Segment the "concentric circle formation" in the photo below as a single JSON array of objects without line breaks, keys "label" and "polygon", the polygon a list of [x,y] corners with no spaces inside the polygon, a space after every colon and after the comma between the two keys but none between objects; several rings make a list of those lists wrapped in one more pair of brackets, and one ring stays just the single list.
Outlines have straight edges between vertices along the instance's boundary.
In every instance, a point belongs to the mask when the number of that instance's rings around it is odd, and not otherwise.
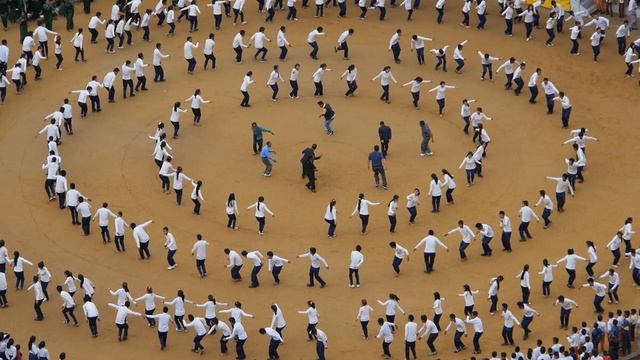
[{"label": "concentric circle formation", "polygon": [[[328,7],[325,18],[313,18],[312,9],[298,9],[299,22],[286,22],[286,12],[277,12],[274,23],[265,24],[251,1],[246,10],[248,25],[232,27],[231,18],[223,18],[222,30],[216,32],[217,70],[203,70],[202,46],[213,26],[209,9],[201,3],[200,31],[189,34],[185,22],[177,23],[176,37],[165,37],[166,27],[151,26],[151,42],[142,42],[142,31],[134,30],[134,44],[107,55],[102,31],[97,45],[85,41],[87,63],[73,62],[72,36],[58,19],[53,28],[63,34],[64,71],[55,71],[52,58],[43,62],[43,81],[30,81],[21,96],[15,96],[11,87],[5,105],[0,108],[0,163],[3,180],[0,237],[32,263],[43,259],[54,276],[49,292],[64,280],[63,270],[84,274],[96,284],[95,301],[101,313],[100,337],[91,340],[86,327],[72,328],[62,324],[57,295],[44,305],[45,322],[32,322],[31,293],[9,291],[10,307],[1,310],[3,328],[22,341],[32,334],[46,340],[53,354],[64,350],[73,358],[174,358],[188,352],[193,335],[170,331],[168,350],[159,353],[155,334],[141,318],[131,317],[129,342],[115,343],[114,312],[106,304],[115,300],[106,291],[127,280],[133,296],[142,296],[147,285],[170,300],[180,288],[192,302],[203,303],[210,293],[220,302],[240,301],[255,318],[243,321],[250,336],[246,346],[249,359],[265,357],[267,342],[256,330],[270,324],[272,302],[280,305],[288,322],[281,357],[293,359],[313,358],[315,347],[305,341],[306,317],[297,314],[311,298],[318,306],[321,327],[329,336],[328,358],[376,358],[380,347],[374,340],[362,341],[356,315],[361,299],[368,299],[376,318],[385,314],[376,301],[397,293],[407,314],[431,314],[432,292],[441,292],[445,314],[463,315],[462,284],[481,290],[475,301],[486,330],[482,340],[484,353],[500,349],[501,318],[489,316],[486,294],[491,276],[505,275],[499,297],[520,317],[515,305],[520,297],[518,274],[525,263],[531,265],[532,306],[542,314],[532,325],[530,340],[516,342],[523,348],[532,347],[538,337],[548,343],[553,335],[564,339],[551,299],[562,294],[583,305],[572,314],[572,326],[583,320],[593,324],[592,291],[564,288],[565,272],[557,270],[551,298],[541,297],[539,272],[544,257],[555,263],[570,246],[586,257],[585,239],[595,241],[600,259],[595,272],[603,274],[611,261],[605,246],[626,217],[634,214],[637,192],[637,85],[623,76],[624,67],[616,51],[613,34],[605,39],[599,64],[594,64],[588,55],[569,56],[568,33],[561,33],[552,48],[544,47],[543,30],[534,30],[534,40],[525,43],[522,26],[516,25],[513,39],[503,36],[503,22],[492,3],[485,32],[458,26],[459,4],[448,2],[443,24],[437,25],[430,1],[414,13],[412,22],[406,22],[404,9],[388,8],[387,21],[379,22],[371,10],[366,21],[357,20],[358,9],[349,1],[347,19],[336,18],[338,8]],[[544,104],[532,105],[502,88],[504,73],[494,74],[494,81],[479,81],[481,69],[477,50],[499,57],[526,61],[525,83],[536,66],[572,99],[573,111],[570,128],[585,127],[602,142],[588,144],[588,171],[563,214],[553,213],[553,225],[547,231],[532,223],[533,240],[520,244],[515,237],[512,254],[495,251],[491,258],[480,257],[480,243],[471,243],[468,262],[457,260],[458,236],[441,236],[463,218],[466,224],[489,223],[498,231],[498,210],[505,210],[516,227],[521,199],[534,204],[541,188],[552,194],[556,184],[544,179],[565,172],[564,158],[575,156],[569,146],[561,147],[569,132],[560,129],[560,114],[546,115]],[[87,238],[69,222],[68,213],[47,202],[42,187],[44,177],[39,168],[46,156],[44,138],[33,139],[46,115],[56,110],[67,96],[74,106],[74,136],[64,136],[60,151],[69,181],[92,200],[93,211],[106,201],[113,211],[123,211],[125,221],[141,223],[151,219],[151,261],[139,261],[130,231],[125,237],[126,253],[116,253],[112,244],[102,245],[96,222]],[[169,139],[175,166],[182,166],[187,176],[204,182],[202,215],[193,217],[187,183],[184,204],[178,208],[172,195],[163,195],[152,155],[154,126],[162,120],[168,128],[171,104],[187,99],[197,87],[211,103],[203,105],[201,126],[192,126],[190,113],[182,114],[180,139]],[[101,79],[106,72],[142,52],[150,64],[155,42],[162,42],[166,83],[152,83],[152,66],[146,69],[149,90],[124,101],[118,77],[115,104],[108,103],[102,91],[103,110],[81,119],[71,90],[82,89],[94,74]],[[469,189],[464,186],[464,172],[456,168],[466,153],[476,147],[462,131],[460,103],[472,98],[492,120],[485,123],[492,139],[484,165],[485,176]],[[265,265],[259,289],[248,289],[249,261],[242,270],[245,281],[232,284],[226,269],[224,249],[272,251],[293,262],[284,266],[279,287],[273,286]],[[424,275],[420,250],[403,263],[401,277],[395,278],[391,266],[393,253],[387,244],[392,239],[410,250],[431,228],[452,250],[438,253],[435,273]],[[377,126],[383,120],[394,131],[387,160],[388,191],[376,189],[366,165],[367,155],[378,141]],[[447,168],[456,178],[455,204],[431,215],[427,193],[429,176]],[[238,29],[246,29],[245,43],[261,25],[271,41],[266,62],[252,61],[253,47],[245,50],[244,64],[235,65],[230,42]],[[400,85],[418,76],[433,82],[422,86],[420,109],[414,110],[408,89],[391,84],[391,105],[379,101],[380,85],[369,80],[388,64]],[[325,100],[336,110],[335,136],[326,137],[310,78],[321,62],[333,70],[324,75]],[[262,177],[263,165],[252,152],[250,123],[254,121],[276,133],[264,136],[273,143],[276,161],[271,178]],[[427,53],[425,66],[419,66],[408,46],[412,33],[431,37],[427,50],[448,45],[449,72],[434,71],[435,57]],[[314,245],[331,266],[321,271],[327,288],[306,288],[308,263],[295,257]],[[300,151],[313,143],[318,144],[318,192],[309,193],[300,177]],[[189,252],[198,232],[209,241],[207,278],[199,279]],[[358,217],[349,218],[360,192],[381,205],[372,207],[368,235],[360,236]],[[347,288],[348,255],[357,243],[363,247],[362,288]],[[253,212],[245,209],[261,194],[277,216],[267,219],[266,235],[258,237]],[[607,312],[637,306],[630,273],[621,266],[621,305],[606,305]],[[178,240],[177,269],[167,273],[161,228],[167,225]],[[420,157],[418,120],[426,120],[434,134],[433,157]],[[239,205],[238,231],[227,230],[223,204],[230,192],[235,192]],[[457,87],[448,91],[444,118],[438,117],[434,96],[426,91],[442,80]],[[196,73],[188,76],[181,49],[187,35],[198,43]],[[327,239],[323,214],[330,199],[338,200],[337,238]],[[416,224],[410,227],[403,200],[415,187],[423,191]],[[319,38],[320,61],[309,60],[305,34],[321,24],[328,36]],[[351,62],[359,68],[356,96],[345,99],[346,83],[338,78]],[[266,82],[273,65],[278,63],[285,82],[280,84],[280,100],[272,103]],[[468,359],[470,350],[454,355],[451,336],[442,334],[436,343],[442,359]],[[400,196],[397,233],[389,234],[385,206],[395,193]],[[284,23],[291,46],[287,61],[277,61],[276,31]],[[401,63],[396,65],[387,50],[390,37],[398,27],[403,29]],[[452,47],[466,39],[466,65],[461,75],[453,72]],[[349,39],[350,61],[332,51],[340,33],[351,27],[356,33]],[[250,89],[252,108],[240,108],[242,75],[251,69],[255,82]],[[295,63],[300,63],[300,100],[289,99],[288,74]],[[11,46],[11,60],[19,52],[17,25],[4,34]],[[206,338],[207,357],[218,357],[218,340]],[[112,4],[97,0],[91,7],[108,15]],[[394,355],[401,353],[402,329],[391,348]],[[188,304],[186,312],[201,315],[202,310]],[[85,26],[89,17],[77,15],[76,24]],[[577,285],[586,281],[580,264]],[[27,281],[35,272],[35,267],[26,267]],[[405,324],[404,316],[396,317],[397,325]],[[588,52],[588,35],[581,45]],[[378,333],[372,320],[369,332]],[[131,308],[143,312],[143,303]]]}]

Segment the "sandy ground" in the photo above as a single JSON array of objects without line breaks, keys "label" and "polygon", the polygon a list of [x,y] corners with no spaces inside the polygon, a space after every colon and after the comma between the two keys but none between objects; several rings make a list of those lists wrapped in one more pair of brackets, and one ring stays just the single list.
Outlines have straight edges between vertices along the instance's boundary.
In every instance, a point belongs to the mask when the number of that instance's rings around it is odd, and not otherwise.
[{"label": "sandy ground", "polygon": [[[349,18],[337,20],[334,7],[322,21],[312,18],[311,8],[300,12],[300,22],[287,23],[291,52],[281,68],[286,79],[293,63],[301,63],[301,100],[287,99],[288,83],[281,86],[281,100],[272,104],[265,82],[277,55],[276,32],[287,12],[278,12],[275,23],[267,25],[269,61],[234,65],[230,43],[236,29],[227,18],[217,36],[218,70],[203,72],[200,50],[196,76],[187,76],[181,48],[188,29],[183,21],[175,38],[164,38],[164,31],[152,26],[152,43],[141,43],[142,32],[135,33],[136,44],[107,57],[103,52],[103,34],[98,45],[87,45],[87,63],[72,62],[71,33],[64,32],[64,72],[56,72],[51,60],[44,62],[43,82],[31,82],[19,98],[10,90],[6,104],[0,108],[0,160],[3,177],[0,237],[31,261],[45,260],[54,275],[53,286],[62,282],[65,268],[86,275],[97,285],[96,301],[101,310],[100,337],[92,340],[86,327],[72,328],[63,324],[57,296],[44,306],[46,322],[33,323],[32,294],[9,291],[11,307],[0,311],[1,325],[25,345],[30,334],[46,339],[53,354],[64,350],[74,359],[93,359],[189,356],[192,334],[170,333],[168,351],[159,352],[156,336],[143,319],[130,318],[130,341],[117,344],[108,290],[127,280],[135,297],[143,294],[146,285],[168,298],[183,288],[189,300],[202,302],[210,292],[220,301],[241,301],[256,318],[245,322],[250,337],[246,346],[249,359],[266,358],[267,340],[256,331],[271,322],[270,304],[276,302],[283,308],[288,324],[280,356],[291,359],[314,359],[314,346],[305,341],[306,316],[296,314],[309,298],[316,302],[321,315],[319,327],[329,335],[328,358],[373,359],[380,353],[379,340],[362,341],[355,316],[362,297],[375,307],[375,318],[385,313],[375,302],[391,292],[398,294],[407,313],[431,315],[432,292],[438,290],[445,298],[445,313],[462,314],[463,300],[457,296],[465,282],[481,292],[475,300],[487,330],[483,338],[485,354],[500,347],[501,318],[489,316],[485,298],[490,276],[505,275],[500,298],[514,307],[521,294],[515,277],[526,262],[532,266],[533,306],[543,314],[533,322],[531,340],[517,343],[526,349],[537,339],[563,335],[551,299],[541,297],[539,272],[543,258],[558,260],[570,246],[586,257],[585,239],[592,239],[599,247],[598,274],[605,272],[611,258],[605,246],[638,200],[636,157],[637,82],[623,79],[624,65],[616,54],[612,28],[598,65],[591,62],[587,29],[581,57],[569,57],[568,33],[561,34],[554,48],[545,48],[543,30],[536,31],[533,42],[525,42],[520,25],[511,39],[502,36],[503,24],[492,3],[486,32],[460,28],[458,4],[448,4],[444,25],[436,26],[431,2],[415,13],[415,21],[406,23],[403,9],[390,9],[386,23],[378,22],[372,11],[366,23],[356,19],[357,9],[349,2]],[[546,116],[543,102],[534,106],[502,89],[502,73],[492,82],[481,82],[477,50],[488,51],[494,56],[527,60],[526,80],[536,66],[570,97],[574,106],[571,127],[585,127],[602,142],[588,144],[589,168],[575,198],[569,200],[564,214],[553,213],[551,230],[534,223],[532,242],[515,243],[512,255],[496,251],[492,258],[482,258],[478,241],[469,248],[470,260],[462,264],[457,257],[458,236],[443,238],[453,251],[439,253],[434,274],[424,275],[420,251],[406,263],[401,278],[393,277],[388,241],[394,240],[411,249],[431,227],[441,236],[461,218],[469,224],[488,222],[498,230],[497,211],[504,208],[516,224],[521,199],[535,202],[539,188],[553,193],[555,184],[543,178],[565,172],[564,157],[573,156],[570,147],[560,145],[569,135],[560,128],[560,115]],[[34,139],[44,116],[56,110],[69,90],[82,88],[94,73],[101,79],[108,70],[143,51],[149,63],[156,40],[171,57],[164,64],[168,80],[133,99],[103,105],[104,111],[80,120],[78,108],[74,108],[76,135],[65,138],[61,151],[68,178],[93,200],[94,209],[106,200],[114,211],[123,209],[126,221],[156,220],[150,229],[152,260],[138,261],[130,232],[125,255],[101,243],[95,222],[89,238],[69,223],[68,213],[47,202],[42,189],[44,176],[39,169],[45,154],[44,138]],[[190,113],[182,117],[182,138],[171,142],[176,165],[181,165],[187,175],[203,180],[204,205],[201,217],[192,216],[190,203],[177,208],[172,196],[162,195],[151,154],[153,144],[148,138],[159,120],[168,124],[170,105],[191,95],[196,87],[213,103],[203,106],[202,127],[191,127]],[[464,172],[455,168],[473,144],[462,132],[458,106],[463,98],[474,98],[494,120],[487,125],[492,141],[485,167],[486,176],[470,189],[464,186]],[[248,290],[248,282],[232,283],[225,269],[224,248],[271,251],[292,260],[282,274],[283,284],[273,287],[266,269],[261,272],[262,287]],[[423,197],[416,226],[408,227],[402,200],[397,233],[390,237],[384,206],[373,208],[369,235],[360,236],[358,218],[348,219],[359,192],[365,192],[370,200],[387,203],[394,193],[403,197],[415,187],[423,189]],[[387,63],[401,84],[419,75],[435,82],[445,80],[458,88],[448,92],[445,118],[438,118],[433,97],[423,88],[422,109],[413,110],[408,89],[392,86],[392,105],[379,102],[379,84],[368,81]],[[435,38],[428,46],[454,45],[467,38],[465,73],[433,73],[433,57],[427,56],[427,66],[419,67],[409,49],[409,38],[414,32]],[[388,162],[389,191],[375,189],[365,165],[367,153],[377,141],[377,123],[384,119],[394,131]],[[435,216],[429,212],[428,175],[446,167],[457,176],[456,204]],[[255,121],[274,130],[272,140],[278,159],[271,178],[262,177],[262,163],[251,154],[250,122]],[[325,98],[337,112],[334,137],[324,135],[310,77],[321,61],[334,71],[325,76]],[[582,305],[573,315],[572,324],[592,319],[592,290],[566,290],[564,269],[558,268],[551,295],[565,294]],[[316,246],[332,267],[321,272],[329,287],[306,289],[307,261],[294,259],[310,246]],[[312,143],[318,143],[318,193],[309,193],[300,179],[299,152]],[[202,233],[210,242],[207,280],[198,279],[189,251],[196,233]],[[348,256],[355,244],[361,244],[366,258],[360,290],[347,288]],[[277,217],[268,219],[266,237],[257,237],[253,213],[243,210],[262,194]],[[178,269],[167,273],[160,229],[167,224],[179,240]],[[426,119],[435,133],[434,157],[420,158],[417,121]],[[236,192],[242,211],[237,232],[227,231],[223,204],[229,192]],[[325,238],[324,207],[332,197],[339,202],[338,238]],[[338,77],[350,62],[358,66],[360,87],[355,98],[344,99],[345,84]],[[330,51],[341,31],[352,26],[356,32],[350,43],[352,61],[346,62]],[[328,37],[320,40],[320,61],[310,61],[305,34],[318,25],[324,26]],[[403,28],[403,63],[395,66],[386,50],[389,37],[397,27]],[[241,76],[250,69],[255,73],[251,109],[239,108]],[[606,306],[607,311],[635,306],[629,271],[621,267],[621,306]],[[437,343],[441,359],[467,359],[471,352],[453,355],[452,335],[441,335]],[[211,14],[202,5],[201,30],[193,35],[202,44],[212,25]],[[250,1],[246,29],[248,36],[264,23]],[[209,357],[219,358],[217,337],[205,339]],[[18,51],[16,26],[5,34],[12,46],[12,60]],[[402,330],[391,348],[395,358],[402,356]],[[111,5],[101,0],[92,7],[108,14]],[[586,277],[581,264],[577,282],[582,284]],[[424,342],[419,343],[420,358],[427,357]],[[82,15],[75,24],[86,24],[88,19]],[[35,273],[34,268],[27,268],[27,280]],[[200,314],[193,306],[186,312]],[[372,321],[370,332],[378,332]]]}]

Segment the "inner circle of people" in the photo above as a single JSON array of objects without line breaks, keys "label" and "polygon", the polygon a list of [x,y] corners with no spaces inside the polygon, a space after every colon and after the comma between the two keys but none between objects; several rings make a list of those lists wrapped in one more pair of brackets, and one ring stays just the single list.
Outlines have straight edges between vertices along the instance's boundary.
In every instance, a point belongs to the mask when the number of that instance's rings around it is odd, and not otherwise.
[{"label": "inner circle of people", "polygon": [[[417,341],[425,338],[427,355],[454,352],[487,353],[481,343],[485,321],[503,321],[502,336],[508,351],[491,351],[491,359],[613,359],[629,352],[639,323],[636,309],[610,311],[606,322],[604,303],[619,304],[618,287],[640,286],[640,251],[632,246],[633,219],[629,216],[619,229],[612,229],[612,240],[597,244],[588,239],[583,249],[567,249],[566,256],[541,261],[542,297],[550,297],[555,268],[562,264],[568,275],[566,287],[552,296],[559,308],[561,328],[572,332],[554,337],[551,345],[538,340],[535,349],[522,349],[514,343],[514,327],[521,327],[523,340],[534,331],[530,326],[539,312],[532,308],[529,263],[517,274],[496,275],[488,279],[489,312],[481,314],[474,306],[479,284],[462,286],[458,295],[464,299],[464,309],[450,309],[443,320],[445,297],[436,291],[431,314],[408,314],[404,323],[404,359],[416,358]],[[47,321],[46,310],[73,326],[80,326],[79,316],[87,320],[90,336],[99,337],[98,319],[115,316],[118,341],[127,341],[130,322],[144,321],[157,330],[160,351],[169,346],[169,330],[194,333],[192,352],[204,353],[206,337],[220,333],[218,351],[227,354],[229,341],[233,341],[237,359],[246,359],[245,348],[250,336],[242,320],[255,317],[243,309],[241,302],[224,303],[211,294],[200,301],[189,299],[182,288],[172,297],[155,294],[152,287],[135,290],[142,296],[134,298],[127,284],[100,284],[114,299],[102,310],[92,302],[97,290],[89,277],[79,273],[50,274],[44,261],[27,261],[9,239],[0,242],[0,311],[11,311],[9,286],[5,268],[13,267],[16,293],[25,287],[25,272],[36,272],[27,288],[34,296],[35,321]],[[106,56],[134,45],[132,30],[141,30],[144,43],[165,36],[185,36],[183,54],[187,74],[197,77],[200,71],[217,70],[215,33],[196,37],[201,11],[197,1],[180,0],[173,5],[161,0],[151,9],[143,9],[141,0],[114,3],[107,18],[98,10],[87,25],[90,45],[85,43],[83,27],[79,27],[71,39],[63,39],[46,20],[38,20],[35,29],[21,34],[22,53],[12,63],[6,38],[0,46],[0,95],[3,104],[9,87],[14,86],[16,95],[28,94],[27,72],[34,73],[34,80],[45,80],[40,63],[49,60],[48,40],[53,37],[57,71],[65,68],[63,52],[71,43],[75,62],[90,62],[85,56],[85,45],[98,49],[102,42]],[[62,137],[73,141],[73,101],[66,97],[59,108],[44,117],[45,126],[34,135],[46,140],[46,158],[42,166],[46,198],[62,209],[68,209],[73,225],[79,226],[84,236],[92,236],[92,222],[98,222],[102,243],[115,245],[117,252],[125,253],[125,238],[129,232],[141,260],[151,258],[151,229],[161,226],[167,258],[166,271],[176,270],[177,241],[169,226],[157,225],[152,221],[128,222],[122,209],[111,210],[107,201],[97,205],[69,180],[61,159]],[[586,143],[599,140],[584,128],[571,129],[562,145],[570,145],[565,159],[560,159],[567,171],[540,178],[555,184],[555,198],[542,190],[532,196],[533,209],[524,198],[516,215],[501,210],[493,216],[499,226],[502,257],[513,251],[511,216],[518,216],[518,242],[530,241],[533,232],[552,228],[552,213],[564,213],[567,194],[573,196],[585,179]],[[447,53],[452,47],[456,73],[467,78],[466,62],[480,62],[482,81],[493,81],[494,73],[505,72],[504,88],[518,96],[523,92],[525,72],[531,72],[527,83],[530,103],[536,105],[540,86],[543,90],[547,114],[555,114],[555,102],[560,103],[560,128],[569,130],[572,105],[564,89],[560,91],[542,70],[512,56],[499,57],[477,48],[478,59],[467,59],[463,51],[471,44],[466,40],[428,50],[433,54],[434,70],[447,72]],[[515,24],[524,23],[525,39],[530,42],[543,17],[549,48],[567,22],[572,46],[568,54],[578,56],[583,31],[595,27],[587,37],[596,63],[611,20],[584,10],[568,11],[555,2],[538,1],[525,7],[522,1],[497,1],[505,25],[504,36],[512,37]],[[210,100],[197,88],[188,98],[167,105],[172,130],[161,121],[149,139],[163,194],[175,193],[175,202],[182,206],[185,181],[195,217],[201,214],[206,183],[175,165],[169,134],[175,147],[180,139],[183,102],[190,105],[194,126],[199,126]],[[471,108],[476,99],[464,99],[460,105],[461,131],[472,138],[471,150],[462,155],[457,171],[445,169],[430,175],[428,193],[433,217],[439,213],[443,191],[448,208],[453,208],[457,175],[470,187],[479,185],[491,140],[486,122],[495,120],[480,107]],[[249,287],[261,291],[260,273],[265,262],[276,286],[287,279],[283,268],[309,266],[307,287],[330,286],[319,274],[330,269],[320,244],[287,259],[268,249],[215,249],[227,255],[231,282],[243,282],[243,264],[249,262]],[[70,90],[83,118],[102,110],[101,92],[105,90],[110,104],[116,102],[116,79],[122,78],[122,98],[147,95],[147,59],[142,52],[105,74],[92,76],[86,86]],[[423,252],[425,274],[435,271],[436,252],[451,250],[442,237],[459,237],[459,260],[472,262],[474,255],[466,254],[475,240],[480,240],[481,256],[492,257],[496,232],[487,219],[461,219],[447,231],[429,229],[411,250]],[[391,293],[377,300],[378,311],[365,300],[352,305],[364,339],[369,341],[369,323],[374,312],[385,312],[375,320],[384,358],[389,358],[399,322],[395,313],[405,314],[398,295]],[[326,136],[340,136],[333,127],[338,112],[324,97],[323,79],[331,70],[324,61],[304,75],[298,63],[290,68],[288,95],[292,102],[300,98],[299,83],[312,83],[322,128]],[[388,64],[370,78],[381,85],[380,100],[390,105],[392,87],[409,87],[411,105],[419,110],[422,84],[431,83],[439,118],[445,116],[446,94],[458,86],[417,76],[405,83],[395,78]],[[240,107],[251,107],[250,87],[258,80],[272,89],[271,101],[279,101],[280,83],[286,83],[281,71],[292,45],[283,24],[275,36],[278,60],[268,76],[248,71],[240,81]],[[322,26],[310,26],[306,41],[311,59],[349,60],[350,43],[357,43],[357,33],[351,28],[343,30],[332,45]],[[390,190],[385,171],[391,158],[392,124],[381,121],[378,129],[379,139],[366,159],[376,189]],[[243,207],[255,215],[258,235],[267,235],[267,215],[274,218],[278,209],[269,209],[267,195],[241,205],[232,192],[224,202],[230,231],[239,229],[238,215]],[[272,41],[261,25],[250,37],[240,28],[231,41],[237,65],[247,61],[245,51],[253,45],[253,61],[274,61],[268,50]],[[425,65],[425,42],[437,43],[437,36],[407,35],[399,27],[383,45],[396,67],[410,60],[401,58],[404,36],[419,65]],[[275,131],[254,121],[251,125],[253,154],[264,164],[263,177],[271,177],[276,163]],[[319,310],[323,304],[310,300],[296,312],[309,320],[304,335],[316,344],[308,350],[321,360],[327,356],[330,335],[321,330]],[[636,56],[640,54],[640,39],[626,43],[635,25],[636,1],[630,1],[628,18],[616,29],[617,53],[623,57],[627,77],[632,77]],[[210,6],[216,31],[223,27],[223,17],[235,27],[249,25],[244,10],[245,0],[212,0]],[[269,305],[274,316],[254,333],[268,337],[268,359],[279,359],[278,346],[283,343],[286,324],[283,309],[276,303]],[[579,305],[569,297],[576,287],[592,288],[597,319],[571,323],[571,310]],[[347,257],[329,259],[344,264],[349,288],[361,288],[359,271],[365,264],[366,246],[356,245]],[[361,223],[360,234],[365,237],[373,208],[382,204],[382,195],[359,193],[349,202]],[[315,143],[302,150],[301,162],[302,178],[310,192],[316,192],[316,165],[322,158]],[[479,31],[487,26],[486,0],[464,0],[460,26],[469,29],[474,11]],[[411,247],[392,240],[389,244],[390,276],[401,277],[401,267],[410,261]],[[417,156],[432,157],[435,137],[426,120],[418,120],[416,130]],[[198,233],[191,250],[199,277],[206,278],[209,241]],[[377,21],[366,18],[369,10],[378,11],[378,21],[386,21],[386,0],[356,0],[360,21]],[[421,189],[404,189],[408,226],[416,224],[421,203]],[[151,56],[155,83],[166,81],[162,61],[181,55],[165,53],[158,41]],[[286,10],[282,0],[258,0],[259,22],[276,22],[276,10]],[[392,193],[385,202],[388,220],[376,215],[374,221],[389,221],[388,233],[395,234],[401,197]],[[338,201],[329,198],[324,217],[328,239],[338,236]],[[16,360],[21,349],[9,332],[0,332],[0,359]],[[521,286],[522,298],[515,304],[499,303],[499,293],[503,281]],[[358,66],[348,63],[339,77],[347,82],[344,97],[356,97]],[[46,343],[32,336],[26,349],[30,359],[50,359]],[[331,2],[315,0],[315,20],[329,16]],[[404,0],[398,5],[406,11],[406,21],[410,21],[421,0]],[[298,21],[296,0],[287,0],[287,21]],[[347,17],[348,1],[332,0],[338,17]],[[445,0],[435,2],[437,24],[445,21]],[[633,283],[622,284],[618,272],[620,265],[630,270]],[[604,254],[595,248],[606,248],[611,254],[610,263],[594,269]],[[175,23],[186,17],[189,35],[180,35]],[[465,345],[462,337],[473,331],[472,350]],[[72,13],[66,12],[67,30],[75,30]],[[583,279],[576,284],[580,262],[585,264]],[[452,332],[451,345],[445,345],[442,336]],[[541,228],[530,229],[530,224],[543,218]],[[51,280],[56,284],[52,299],[49,294]],[[60,314],[49,303],[62,305]],[[85,1],[85,12],[90,12],[91,2]],[[321,53],[320,44],[332,50]],[[501,320],[488,319],[498,313]],[[77,317],[76,306],[83,308]]]}]

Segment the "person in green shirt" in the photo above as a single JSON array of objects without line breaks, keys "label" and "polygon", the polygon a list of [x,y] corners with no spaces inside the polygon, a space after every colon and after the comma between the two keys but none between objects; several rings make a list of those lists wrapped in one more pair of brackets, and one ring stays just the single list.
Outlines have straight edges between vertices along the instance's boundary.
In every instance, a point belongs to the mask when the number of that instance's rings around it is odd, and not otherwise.
[{"label": "person in green shirt", "polygon": [[74,4],[72,0],[66,0],[63,4],[60,9],[61,15],[62,13],[66,20],[66,30],[69,31],[74,29],[74,13],[75,9],[74,8]]},{"label": "person in green shirt", "polygon": [[53,31],[53,20],[54,4],[49,0],[44,3],[43,8],[43,14],[45,25],[46,28],[52,31]]},{"label": "person in green shirt", "polygon": [[263,144],[263,133],[267,132],[273,135],[275,135],[270,129],[263,127],[259,126],[255,121],[251,125],[253,137],[253,149],[254,155],[256,155],[262,150]]},{"label": "person in green shirt", "polygon": [[0,0],[0,20],[2,23],[4,31],[8,31],[8,24],[9,8],[9,4],[8,0]]},{"label": "person in green shirt", "polygon": [[83,9],[85,14],[90,14],[91,12],[91,0],[83,0]]}]

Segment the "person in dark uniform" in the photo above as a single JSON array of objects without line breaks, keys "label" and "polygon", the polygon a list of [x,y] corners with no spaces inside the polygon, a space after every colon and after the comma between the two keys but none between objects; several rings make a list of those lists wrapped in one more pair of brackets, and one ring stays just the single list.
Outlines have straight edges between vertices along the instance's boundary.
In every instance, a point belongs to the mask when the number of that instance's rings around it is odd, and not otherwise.
[{"label": "person in dark uniform", "polygon": [[315,173],[317,169],[315,166],[314,162],[322,157],[321,155],[316,156],[315,151],[317,148],[317,144],[312,144],[312,146],[304,149],[302,152],[303,155],[300,161],[302,166],[302,179],[307,178],[309,181],[305,186],[314,193],[315,191],[315,179],[316,181]]},{"label": "person in dark uniform", "polygon": [[384,121],[380,121],[379,126],[380,124],[378,131],[380,141],[381,149],[383,156],[386,158],[389,146],[389,143],[392,137],[392,131],[390,127],[386,125]]}]

